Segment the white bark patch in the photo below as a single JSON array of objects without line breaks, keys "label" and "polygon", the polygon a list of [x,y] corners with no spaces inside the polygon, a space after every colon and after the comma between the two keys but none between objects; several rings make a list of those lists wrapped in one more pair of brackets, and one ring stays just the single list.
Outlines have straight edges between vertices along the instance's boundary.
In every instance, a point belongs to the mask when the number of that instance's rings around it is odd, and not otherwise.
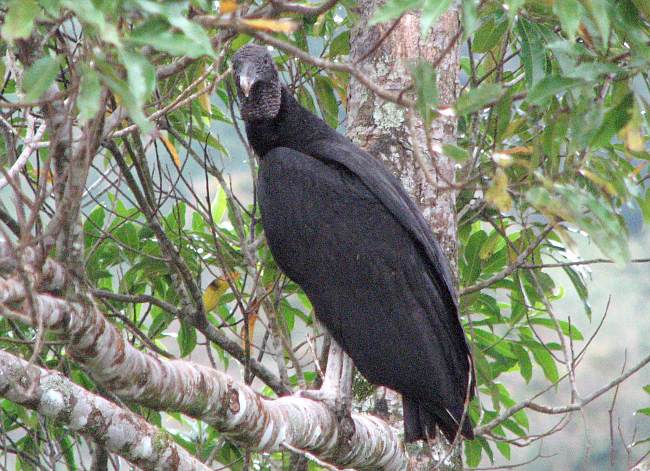
[{"label": "white bark patch", "polygon": [[132,450],[133,456],[137,459],[148,459],[152,455],[154,450],[152,440],[150,436],[144,436],[136,446]]},{"label": "white bark patch", "polygon": [[404,123],[404,118],[405,112],[403,108],[391,102],[383,102],[380,106],[376,107],[373,113],[373,119],[381,130],[385,132],[403,127]]},{"label": "white bark patch", "polygon": [[93,409],[92,405],[87,400],[83,399],[76,402],[71,413],[71,417],[70,426],[73,430],[77,430],[81,429],[87,425],[88,418]]},{"label": "white bark patch", "polygon": [[58,391],[54,390],[48,390],[42,395],[38,410],[42,414],[48,417],[55,418],[65,407],[65,400],[63,394]]},{"label": "white bark patch", "polygon": [[138,442],[139,438],[137,429],[130,423],[124,420],[112,420],[106,432],[106,446],[112,449],[121,450],[126,444],[131,445]]}]

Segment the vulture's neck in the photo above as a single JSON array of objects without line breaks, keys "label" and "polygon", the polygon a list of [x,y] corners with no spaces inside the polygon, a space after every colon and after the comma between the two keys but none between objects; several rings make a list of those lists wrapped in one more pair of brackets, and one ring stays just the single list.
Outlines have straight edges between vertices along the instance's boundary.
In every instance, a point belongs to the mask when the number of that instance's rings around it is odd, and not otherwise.
[{"label": "vulture's neck", "polygon": [[250,121],[246,121],[246,131],[249,142],[258,156],[263,159],[265,154],[276,147],[287,147],[308,154],[312,143],[324,139],[337,139],[342,137],[322,120],[299,104],[286,88],[282,86],[282,95],[280,109],[276,118]]}]

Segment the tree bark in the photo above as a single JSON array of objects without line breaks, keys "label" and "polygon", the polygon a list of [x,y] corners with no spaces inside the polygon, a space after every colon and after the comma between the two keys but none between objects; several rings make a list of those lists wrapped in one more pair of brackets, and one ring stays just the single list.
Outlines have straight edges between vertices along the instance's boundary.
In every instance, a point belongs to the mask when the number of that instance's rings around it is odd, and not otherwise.
[{"label": "tree bark", "polygon": [[[386,164],[400,180],[405,189],[420,206],[425,217],[431,226],[455,271],[456,263],[457,241],[455,209],[455,194],[446,183],[454,180],[454,161],[443,155],[435,155],[435,166],[428,153],[423,124],[418,118],[416,125],[416,136],[411,136],[406,116],[407,110],[393,103],[380,100],[352,77],[349,88],[347,123],[348,136]],[[388,24],[368,26],[368,22],[379,4],[380,0],[359,0],[357,9],[360,16],[358,24],[351,32],[350,58],[360,69],[383,87],[395,92],[406,89],[411,83],[410,67],[419,57],[434,64],[455,38],[460,27],[457,11],[450,11],[443,16],[430,34],[425,37],[420,35],[419,15],[405,13],[393,30],[373,52],[375,47],[392,25]],[[458,41],[436,65],[440,105],[455,104],[458,87],[459,60]],[[456,120],[452,117],[443,117],[432,122],[430,134],[435,143],[446,143],[455,141]],[[428,183],[423,170],[419,167],[413,154],[413,141],[417,141],[429,164],[426,170],[439,184],[435,187]]]},{"label": "tree bark", "polygon": [[209,467],[205,465],[172,440],[167,434],[149,423],[139,415],[121,407],[76,385],[59,373],[45,370],[0,349],[0,394],[11,401],[37,411],[42,415],[60,423],[65,424],[72,430],[91,438],[99,445],[118,454],[143,470],[196,471],[209,471]]},{"label": "tree bark", "polygon": [[[358,81],[352,78],[349,87],[347,125],[347,134],[353,140],[387,165],[399,179],[412,198],[417,202],[435,234],[451,264],[453,272],[457,274],[457,230],[455,210],[455,193],[449,183],[454,181],[454,161],[440,154],[434,156],[430,154],[423,122],[416,118],[415,123],[409,123],[408,110],[393,103],[384,101],[370,92]],[[350,59],[369,77],[385,88],[395,92],[408,89],[411,84],[410,66],[420,58],[437,64],[437,83],[440,105],[455,104],[458,87],[459,59],[458,34],[460,26],[457,12],[453,10],[446,13],[428,35],[421,35],[418,14],[407,13],[393,24],[367,25],[382,0],[359,0],[357,10],[360,20],[351,33]],[[447,445],[438,440],[431,453],[420,448],[411,449],[411,465],[413,469],[462,469],[462,462],[458,448],[453,454],[452,460],[448,459]],[[443,117],[433,122],[429,132],[433,145],[455,141],[456,119],[452,117]],[[401,414],[401,400],[389,391],[387,395],[390,412]],[[426,168],[420,168],[414,151],[416,145],[421,151]]]}]

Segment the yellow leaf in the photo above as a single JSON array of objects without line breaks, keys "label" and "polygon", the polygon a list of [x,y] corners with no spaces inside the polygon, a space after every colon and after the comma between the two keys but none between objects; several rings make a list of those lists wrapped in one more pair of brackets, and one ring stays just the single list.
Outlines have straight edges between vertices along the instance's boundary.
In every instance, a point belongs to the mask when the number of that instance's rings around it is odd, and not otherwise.
[{"label": "yellow leaf", "polygon": [[313,32],[314,36],[320,36],[323,29],[323,28],[327,15],[328,14],[324,13],[320,15],[319,15],[316,21],[313,26]]},{"label": "yellow leaf", "polygon": [[617,196],[617,192],[614,186],[610,182],[590,171],[591,170],[581,169],[580,173],[591,181],[597,186],[601,188],[611,196]]},{"label": "yellow leaf", "polygon": [[507,138],[515,134],[521,126],[525,124],[527,118],[521,117],[511,120],[506,129],[501,137],[502,140]]},{"label": "yellow leaf", "polygon": [[533,151],[532,147],[528,146],[529,147],[521,146],[517,146],[509,149],[504,149],[495,151],[495,153],[499,153],[511,155],[514,154],[525,154],[529,155],[533,153]]},{"label": "yellow leaf", "polygon": [[48,169],[40,169],[40,175],[45,177],[46,182],[51,184],[54,183],[54,176],[51,170],[52,169],[46,168]]},{"label": "yellow leaf", "polygon": [[209,115],[211,115],[211,103],[210,98],[208,93],[204,93],[198,97],[199,103],[200,105],[202,110],[204,111]]},{"label": "yellow leaf", "polygon": [[[254,330],[256,322],[258,318],[258,311],[259,310],[255,309],[248,313],[248,334],[249,344],[252,343],[252,339],[254,338]],[[247,339],[246,334],[246,326],[244,325],[241,330],[242,348],[246,348]],[[255,308],[259,307],[258,303]]]},{"label": "yellow leaf", "polygon": [[638,165],[635,168],[632,173],[634,176],[638,176],[641,171],[645,167],[647,166],[648,162],[649,161],[646,161],[642,162]]},{"label": "yellow leaf", "polygon": [[499,166],[504,168],[508,168],[513,164],[514,160],[512,155],[499,151],[495,151],[492,156],[493,161]]},{"label": "yellow leaf", "polygon": [[645,150],[645,143],[642,134],[641,134],[642,118],[637,106],[635,104],[633,111],[632,119],[627,124],[619,133],[620,138],[623,140],[627,149],[632,152],[641,152]]},{"label": "yellow leaf", "polygon": [[299,26],[296,22],[286,19],[242,19],[242,23],[251,28],[259,30],[265,30],[273,32],[291,33],[297,30]]},{"label": "yellow leaf", "polygon": [[[229,286],[228,282],[225,276],[220,276],[212,281],[205,290],[203,294],[203,303],[205,312],[209,312],[217,307],[221,298],[228,288]],[[233,271],[229,276],[232,281],[239,279],[239,274]]]},{"label": "yellow leaf", "polygon": [[164,134],[160,134],[160,138],[167,150],[170,154],[177,168],[181,168],[181,162],[178,153],[175,148],[173,144]]},{"label": "yellow leaf", "polygon": [[[201,94],[198,98],[200,106],[203,111],[209,115],[211,115],[211,102],[210,97],[208,92]],[[199,75],[204,75],[206,71],[206,67],[204,63],[201,67],[201,74]],[[207,89],[207,83],[206,86]]]},{"label": "yellow leaf", "polygon": [[508,188],[508,178],[504,171],[500,168],[495,171],[495,176],[490,187],[486,192],[485,197],[488,202],[503,212],[511,211],[512,207],[512,199],[507,190]]},{"label": "yellow leaf", "polygon": [[220,0],[219,5],[219,9],[221,14],[234,13],[237,9],[237,5],[238,7],[236,0]]}]

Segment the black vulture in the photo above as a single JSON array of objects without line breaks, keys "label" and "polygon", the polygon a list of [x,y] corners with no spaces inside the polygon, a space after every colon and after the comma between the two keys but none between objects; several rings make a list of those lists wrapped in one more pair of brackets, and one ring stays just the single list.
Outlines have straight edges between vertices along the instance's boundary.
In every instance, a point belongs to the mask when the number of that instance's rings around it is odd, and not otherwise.
[{"label": "black vulture", "polygon": [[259,158],[258,194],[263,226],[272,255],[283,272],[302,288],[314,306],[316,316],[352,360],[362,375],[372,383],[386,386],[401,393],[403,398],[405,439],[411,441],[431,437],[436,425],[451,441],[459,431],[465,438],[473,438],[472,426],[467,416],[461,426],[466,399],[473,397],[474,383],[471,356],[461,324],[449,264],[420,211],[397,180],[381,163],[299,104],[281,82],[270,54],[263,46],[248,45],[241,48],[233,57],[233,70],[248,141]]}]

